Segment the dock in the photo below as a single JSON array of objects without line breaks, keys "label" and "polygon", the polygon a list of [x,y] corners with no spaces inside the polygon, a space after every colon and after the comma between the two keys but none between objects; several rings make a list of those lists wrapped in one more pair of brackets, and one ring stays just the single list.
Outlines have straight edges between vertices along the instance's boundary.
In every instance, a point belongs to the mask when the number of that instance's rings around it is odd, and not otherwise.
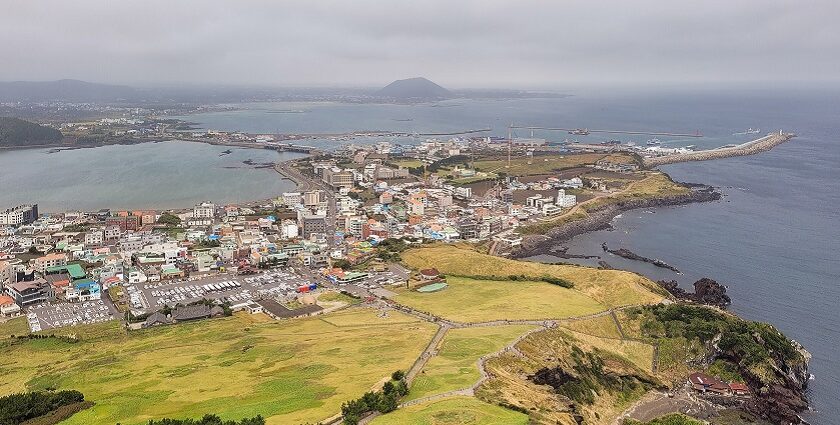
[{"label": "dock", "polygon": [[731,157],[752,155],[770,150],[776,146],[790,140],[797,136],[793,133],[785,133],[780,130],[778,133],[771,133],[758,139],[732,147],[721,148],[688,153],[668,155],[643,159],[643,164],[645,168],[652,168],[657,166],[682,162],[711,160]]}]

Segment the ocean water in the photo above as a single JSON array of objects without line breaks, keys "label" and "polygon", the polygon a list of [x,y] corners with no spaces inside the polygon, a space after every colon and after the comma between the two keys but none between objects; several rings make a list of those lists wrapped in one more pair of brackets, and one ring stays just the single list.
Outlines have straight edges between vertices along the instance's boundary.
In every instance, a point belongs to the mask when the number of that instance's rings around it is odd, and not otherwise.
[{"label": "ocean water", "polygon": [[0,151],[0,208],[26,203],[38,203],[41,211],[92,210],[103,208],[126,209],[189,207],[203,200],[225,203],[265,199],[295,188],[295,184],[282,178],[272,169],[256,169],[241,162],[250,159],[257,163],[276,162],[302,156],[294,153],[247,149],[232,149],[232,154],[219,156],[226,147],[182,141],[167,142],[68,150],[50,154],[48,149],[36,149]]},{"label": "ocean water", "polygon": [[[684,272],[680,276],[652,266],[615,257],[605,259],[614,266],[640,272],[656,279],[676,279],[687,285],[704,276],[728,284],[734,311],[746,318],[773,323],[787,335],[803,343],[812,354],[810,397],[816,411],[807,416],[811,424],[840,424],[840,366],[835,349],[840,343],[840,118],[840,91],[834,89],[767,88],[760,90],[666,90],[652,91],[578,90],[565,99],[457,100],[421,105],[367,105],[324,103],[281,103],[244,105],[242,110],[200,114],[184,117],[202,128],[259,133],[337,133],[370,130],[392,130],[412,133],[456,131],[492,127],[491,135],[506,136],[508,124],[577,128],[702,133],[704,138],[659,137],[664,145],[710,147],[746,141],[756,136],[733,136],[748,128],[760,128],[764,132],[782,129],[795,132],[800,136],[772,151],[753,156],[667,166],[665,170],[677,180],[715,185],[727,195],[721,202],[628,212],[614,222],[615,230],[586,234],[569,241],[570,253],[600,254],[601,241],[668,262]],[[0,205],[37,201],[47,209],[112,207],[116,208],[186,206],[206,198],[219,202],[266,198],[292,187],[270,170],[227,169],[248,158],[258,162],[277,161],[280,154],[272,151],[235,150],[230,156],[217,156],[223,148],[196,143],[166,143],[108,147],[48,154],[41,150],[0,152]],[[572,136],[567,134],[535,131],[534,136],[556,141],[567,139],[590,143],[614,138],[643,144],[650,136]],[[318,138],[299,142],[325,148],[392,139],[368,138],[340,141]],[[423,137],[409,137],[399,141],[417,144]],[[518,130],[514,135],[529,138],[531,132]]]}]

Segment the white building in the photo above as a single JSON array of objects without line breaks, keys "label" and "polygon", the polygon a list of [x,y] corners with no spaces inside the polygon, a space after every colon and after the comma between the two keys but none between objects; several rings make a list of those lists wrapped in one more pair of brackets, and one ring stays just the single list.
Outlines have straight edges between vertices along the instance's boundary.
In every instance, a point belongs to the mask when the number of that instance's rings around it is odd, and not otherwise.
[{"label": "white building", "polygon": [[104,244],[104,231],[101,229],[95,229],[89,231],[85,234],[84,243],[89,246],[96,246]]},{"label": "white building", "polygon": [[573,207],[576,203],[576,195],[567,195],[564,189],[559,189],[557,197],[556,205],[562,208],[568,208]]},{"label": "white building", "polygon": [[193,213],[193,218],[206,218],[213,219],[215,216],[215,206],[212,202],[206,201],[201,203],[194,206]]}]

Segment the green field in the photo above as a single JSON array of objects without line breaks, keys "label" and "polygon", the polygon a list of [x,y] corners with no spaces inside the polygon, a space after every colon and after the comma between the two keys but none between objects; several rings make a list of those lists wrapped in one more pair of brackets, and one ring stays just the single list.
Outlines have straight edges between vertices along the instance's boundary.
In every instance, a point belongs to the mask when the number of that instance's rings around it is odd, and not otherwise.
[{"label": "green field", "polygon": [[371,425],[506,425],[525,425],[529,423],[527,415],[483,402],[471,397],[454,397],[403,408],[372,420]]},{"label": "green field", "polygon": [[400,290],[394,300],[404,305],[448,319],[461,322],[479,322],[497,320],[534,320],[571,317],[596,313],[607,309],[604,305],[578,291],[542,282],[524,281],[480,280],[451,276],[447,278],[448,287],[437,292],[423,293],[404,289]]},{"label": "green field", "polygon": [[[657,284],[642,276],[630,272],[615,270],[600,270],[592,268],[562,265],[552,265],[533,262],[519,261],[492,256],[452,245],[437,244],[427,247],[408,250],[401,255],[404,263],[413,268],[420,269],[433,267],[445,274],[453,274],[467,276],[496,276],[502,281],[512,275],[523,276],[536,280],[545,276],[563,278],[573,283],[575,295],[584,295],[604,305],[612,307],[630,305],[659,303],[664,297],[662,290]],[[563,289],[549,284],[540,284],[538,292],[516,291],[501,291],[509,303],[501,306],[508,308],[515,304],[518,310],[521,304],[527,305],[533,302],[532,298],[542,298],[547,293],[557,293],[545,288]],[[471,297],[467,294],[461,294],[461,301],[467,303],[457,306],[458,311],[471,304],[483,305],[494,300],[487,300],[477,294]],[[569,303],[564,299],[555,299],[554,310],[562,312]],[[421,295],[445,294],[453,288],[448,288],[438,293]],[[573,303],[580,298],[573,296],[569,299]],[[412,294],[409,300],[418,299],[417,294]],[[443,299],[442,303],[452,304]],[[497,311],[496,316],[502,315]],[[523,282],[510,282],[514,284]]]},{"label": "green field", "polygon": [[80,335],[81,342],[71,343],[55,339],[0,341],[0,384],[3,394],[33,389],[54,388],[79,390],[96,405],[62,422],[68,424],[141,424],[155,417],[198,417],[206,413],[215,413],[229,419],[263,415],[271,425],[320,421],[337,413],[342,402],[359,396],[378,384],[395,370],[409,368],[436,330],[434,326],[396,312],[380,318],[373,309],[355,309],[322,316],[292,321],[274,321],[263,315],[245,315],[174,325],[127,333],[115,322],[88,327],[62,328],[59,333]]},{"label": "green field", "polygon": [[560,170],[589,164],[593,164],[608,155],[602,154],[585,154],[553,155],[539,155],[531,158],[523,157],[513,158],[510,163],[510,168],[507,167],[508,163],[506,158],[479,160],[474,162],[474,166],[476,170],[486,172],[502,172],[512,176],[521,176],[543,174],[551,173]]},{"label": "green field", "polygon": [[532,326],[513,325],[511,326],[460,328],[449,330],[442,342],[437,355],[431,359],[417,376],[412,384],[407,400],[414,399],[455,390],[467,388],[476,383],[481,377],[476,363],[480,357],[497,352],[506,345],[533,328]]},{"label": "green field", "polygon": [[30,333],[30,329],[28,325],[27,321],[25,317],[17,317],[0,323],[0,338],[5,338],[11,335],[25,335]]}]

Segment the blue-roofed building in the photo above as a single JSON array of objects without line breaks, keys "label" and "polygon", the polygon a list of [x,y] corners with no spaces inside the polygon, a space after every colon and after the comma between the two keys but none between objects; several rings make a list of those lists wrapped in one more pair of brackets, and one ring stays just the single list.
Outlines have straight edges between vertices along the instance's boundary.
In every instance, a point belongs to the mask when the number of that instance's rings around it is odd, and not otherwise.
[{"label": "blue-roofed building", "polygon": [[97,282],[91,279],[83,279],[73,282],[68,288],[65,295],[68,301],[78,301],[82,302],[91,300],[100,299],[101,295],[101,285]]}]

